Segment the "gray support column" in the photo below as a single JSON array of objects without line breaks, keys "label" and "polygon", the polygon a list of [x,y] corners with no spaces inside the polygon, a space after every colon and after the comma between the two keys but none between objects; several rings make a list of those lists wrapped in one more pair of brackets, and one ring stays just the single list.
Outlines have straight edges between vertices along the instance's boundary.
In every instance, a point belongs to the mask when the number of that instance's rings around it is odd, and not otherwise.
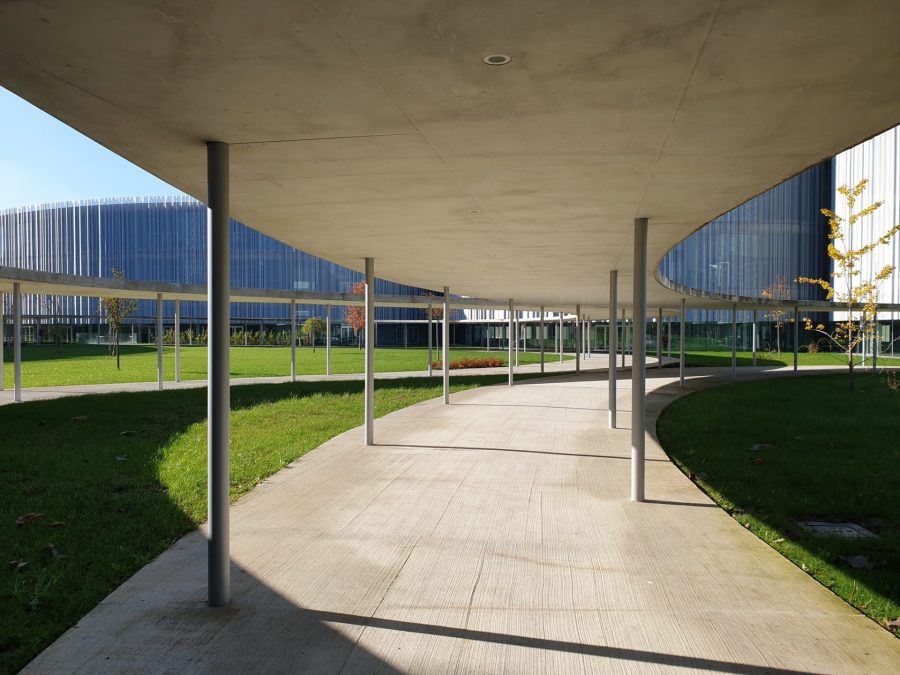
[{"label": "gray support column", "polygon": [[559,360],[560,364],[564,362],[563,329],[563,312],[559,312],[558,331]]},{"label": "gray support column", "polygon": [[617,270],[611,270],[609,285],[609,327],[608,338],[609,342],[608,349],[608,421],[610,429],[616,428],[617,422],[616,418],[617,404],[617,365],[616,361],[617,339]]},{"label": "gray support column", "polygon": [[156,334],[157,356],[157,379],[158,389],[163,390],[163,342],[162,297],[162,293],[157,293],[156,304]]},{"label": "gray support column", "polygon": [[180,363],[180,350],[181,346],[180,327],[181,323],[180,300],[175,299],[174,303],[174,307],[175,359],[175,382],[181,382]]},{"label": "gray support column", "polygon": [[432,312],[432,304],[428,304],[427,315],[427,323],[428,335],[427,339],[428,359],[428,364],[427,369],[429,377],[433,375],[433,347],[432,343],[433,339]]},{"label": "gray support column", "polygon": [[663,312],[663,307],[658,308],[657,327],[657,353],[658,361],[657,368],[661,370],[662,366],[663,357],[662,350],[662,334]]},{"label": "gray support column", "polygon": [[404,349],[408,349],[408,322],[403,322],[403,345]]},{"label": "gray support column", "polygon": [[758,334],[758,319],[757,310],[753,310],[752,315],[752,366],[757,367]]},{"label": "gray support column", "polygon": [[297,334],[296,309],[296,300],[292,299],[290,305],[290,310],[291,350],[291,369],[290,367],[291,382],[296,382],[296,356]]},{"label": "gray support column", "polygon": [[5,357],[5,323],[4,308],[5,294],[0,290],[0,391],[5,390],[5,375],[4,371],[5,367],[4,361]]},{"label": "gray support column", "polygon": [[645,500],[645,445],[646,423],[645,415],[646,307],[647,247],[648,219],[638,217],[634,222],[633,305],[632,371],[632,447],[631,500],[641,502]]},{"label": "gray support column", "polygon": [[798,359],[799,337],[799,306],[796,306],[794,310],[794,324],[793,355],[793,370],[796,375],[798,372]]},{"label": "gray support column", "polygon": [[576,304],[575,315],[575,351],[576,369],[575,367],[576,374],[580,374],[581,358],[581,351],[582,347],[581,342],[581,306]]},{"label": "gray support column", "polygon": [[331,344],[332,340],[331,315],[331,306],[329,303],[326,307],[326,375],[331,376]]},{"label": "gray support column", "polygon": [[444,397],[444,404],[449,404],[450,400],[450,388],[449,367],[450,357],[449,352],[450,344],[450,332],[449,328],[450,312],[450,296],[449,289],[446,285],[443,290],[444,291],[442,325],[442,349],[443,353],[442,364],[443,393]]},{"label": "gray support column", "polygon": [[21,365],[22,318],[22,308],[21,283],[13,283],[13,347],[14,369],[14,401],[19,403],[22,399],[21,392],[22,388]]},{"label": "gray support column", "polygon": [[540,309],[540,324],[539,328],[540,350],[540,372],[545,373],[545,328],[544,315],[545,313],[543,305]]},{"label": "gray support column", "polygon": [[732,379],[736,381],[737,367],[737,359],[736,352],[737,346],[736,323],[736,303],[732,305],[731,318],[731,322],[732,334],[731,338],[732,348]]},{"label": "gray support column", "polygon": [[208,236],[208,330],[209,336],[208,369],[208,602],[210,606],[226,605],[230,600],[229,493],[230,471],[230,245],[229,206],[229,149],[227,143],[211,142],[207,144],[208,158],[208,201],[209,205]]},{"label": "gray support column", "polygon": [[686,328],[686,301],[683,297],[681,301],[679,353],[680,362],[679,369],[680,387],[684,387],[685,376]]},{"label": "gray support column", "polygon": [[508,347],[508,382],[509,386],[513,386],[514,382],[514,348],[512,339],[514,328],[514,308],[513,299],[509,299],[508,316],[508,330],[509,334]]},{"label": "gray support column", "polygon": [[622,310],[622,329],[621,352],[621,365],[623,369],[626,364],[626,353],[627,331],[626,313],[624,307]]},{"label": "gray support column", "polygon": [[368,447],[374,445],[374,373],[375,369],[374,354],[376,337],[375,332],[375,285],[374,258],[365,258],[365,397],[365,442]]}]

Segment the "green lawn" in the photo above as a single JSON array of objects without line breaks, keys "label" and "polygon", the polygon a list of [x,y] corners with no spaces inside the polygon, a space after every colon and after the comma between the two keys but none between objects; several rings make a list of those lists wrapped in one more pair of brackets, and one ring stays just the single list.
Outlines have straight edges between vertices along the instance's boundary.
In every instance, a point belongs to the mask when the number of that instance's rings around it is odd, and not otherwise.
[{"label": "green lawn", "polygon": [[[731,367],[731,351],[688,351],[686,355],[686,367]],[[813,353],[802,352],[798,354],[798,365],[824,365],[840,367],[847,367],[847,359],[845,355],[838,353],[823,352]],[[787,352],[777,353],[757,352],[757,366],[793,366],[793,352]],[[752,353],[748,351],[738,351],[737,356],[737,366],[752,366]],[[900,360],[879,357],[879,365],[900,364]],[[860,358],[855,356],[855,363],[860,364]],[[673,352],[673,357],[678,358],[677,352]],[[871,360],[867,360],[867,366],[871,364]],[[655,356],[655,351],[650,354]]]},{"label": "green lawn", "polygon": [[[0,672],[15,672],[131,575],[206,518],[206,388],[84,396],[0,407],[0,549],[4,566],[0,584]],[[231,497],[235,499],[284,466],[330,438],[363,422],[362,381],[239,386],[231,389],[233,413]],[[410,378],[377,382],[376,416],[440,395],[440,378]],[[506,381],[506,376],[473,376],[452,380],[453,392]],[[42,514],[40,518],[18,526],[15,521],[28,513]]]},{"label": "green lawn", "polygon": [[[846,375],[815,375],[721,386],[678,399],[662,413],[656,428],[662,445],[676,464],[738,521],[846,601],[880,623],[900,618],[900,509],[896,508],[900,485],[900,451],[896,423],[900,409],[900,392],[887,376],[860,375],[852,392],[848,387]],[[849,539],[816,536],[795,525],[799,519],[858,523],[878,534],[877,540]],[[841,557],[864,556],[871,569],[853,567]]]},{"label": "green lawn", "polygon": [[[55,346],[46,344],[41,346],[23,345],[22,387],[139,382],[156,380],[157,353],[154,346],[122,346],[121,369],[117,370],[114,357],[109,356],[106,345],[64,345],[59,352]],[[253,377],[286,376],[290,374],[290,347],[232,347],[231,352],[231,373],[233,377]],[[376,350],[376,371],[383,372],[421,371],[427,369],[427,349],[407,349],[381,348]],[[207,349],[203,346],[181,348],[181,375],[183,380],[206,379]],[[360,373],[364,371],[364,352],[355,347],[334,347],[332,351],[332,373]],[[297,349],[298,375],[325,374],[325,349],[319,346],[314,353],[308,346]],[[492,356],[506,360],[506,352],[451,349],[451,359]],[[166,380],[174,380],[174,347],[164,347],[164,376]],[[11,386],[13,379],[13,365],[7,348],[5,368],[7,386]],[[539,353],[519,353],[520,364],[539,362]],[[548,361],[559,357],[547,355]],[[439,359],[435,350],[434,359]]]}]

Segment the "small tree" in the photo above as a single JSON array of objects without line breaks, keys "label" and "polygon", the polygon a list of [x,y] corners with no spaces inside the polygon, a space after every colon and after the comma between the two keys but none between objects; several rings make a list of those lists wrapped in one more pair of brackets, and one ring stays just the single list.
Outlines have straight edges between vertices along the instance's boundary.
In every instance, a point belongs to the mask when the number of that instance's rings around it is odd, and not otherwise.
[{"label": "small tree", "polygon": [[[119,333],[126,320],[137,310],[137,301],[131,299],[108,297],[100,297],[100,304],[101,318],[105,319],[109,332],[109,353],[116,356],[116,368],[120,369]],[[119,268],[112,268],[111,272],[114,279],[125,279],[124,273]]]},{"label": "small tree", "polygon": [[303,323],[301,331],[303,336],[307,338],[312,346],[315,353],[316,339],[317,334],[323,334],[326,330],[326,325],[324,320],[318,317],[310,317]]},{"label": "small tree", "polygon": [[[884,202],[875,202],[855,212],[857,201],[868,184],[868,179],[863,179],[852,189],[845,185],[839,186],[838,191],[845,199],[849,215],[846,220],[827,208],[820,211],[827,218],[829,227],[827,253],[836,266],[831,276],[835,283],[826,280],[803,277],[798,278],[798,282],[818,285],[826,291],[826,299],[845,305],[847,314],[845,321],[835,323],[833,332],[827,332],[824,325],[818,324],[814,328],[810,319],[805,319],[806,329],[820,333],[847,354],[850,389],[854,387],[853,372],[853,350],[875,333],[878,291],[881,284],[893,275],[895,267],[887,264],[876,273],[868,258],[878,247],[889,245],[892,239],[900,230],[900,224],[892,226],[880,238],[852,249],[852,229],[862,219],[874,213]],[[868,280],[862,278],[864,266],[870,269]]]},{"label": "small tree", "polygon": [[[760,293],[761,297],[769,300],[780,301],[790,299],[791,295],[791,289],[783,276],[777,276],[774,283],[764,289]],[[780,356],[780,340],[781,330],[784,325],[784,318],[786,313],[783,308],[776,308],[764,315],[772,320],[776,331],[776,351]]]},{"label": "small tree", "polygon": [[[358,338],[359,349],[361,349],[361,331],[365,330],[366,322],[366,315],[364,306],[357,305],[349,306],[345,309],[345,321],[355,332]],[[351,287],[351,293],[357,295],[363,295],[365,292],[365,282],[361,281]]]}]

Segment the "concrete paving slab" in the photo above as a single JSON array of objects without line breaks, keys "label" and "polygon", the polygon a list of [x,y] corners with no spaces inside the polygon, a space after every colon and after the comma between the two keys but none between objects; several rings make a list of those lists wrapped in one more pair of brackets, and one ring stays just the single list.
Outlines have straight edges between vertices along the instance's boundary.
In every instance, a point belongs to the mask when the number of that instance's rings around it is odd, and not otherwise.
[{"label": "concrete paving slab", "polygon": [[[67,672],[554,673],[716,672],[733,673],[896,673],[900,668],[900,642],[807,576],[716,507],[668,461],[653,437],[647,439],[647,504],[628,502],[629,429],[606,429],[605,375],[594,373],[478,389],[454,395],[450,407],[431,400],[377,420],[375,447],[361,446],[359,429],[338,436],[269,479],[239,501],[232,509],[233,604],[216,610],[205,607],[205,542],[202,532],[191,533],[124,584],[27,667],[27,673]],[[651,429],[658,409],[681,392],[674,372],[649,373]],[[731,378],[699,369],[688,390]]]}]

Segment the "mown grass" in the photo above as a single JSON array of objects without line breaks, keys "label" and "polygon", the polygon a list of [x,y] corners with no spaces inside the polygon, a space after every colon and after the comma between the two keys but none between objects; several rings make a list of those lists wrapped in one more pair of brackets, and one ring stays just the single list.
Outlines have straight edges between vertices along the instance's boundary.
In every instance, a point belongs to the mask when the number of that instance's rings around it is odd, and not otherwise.
[{"label": "mown grass", "polygon": [[[157,380],[157,355],[155,346],[141,345],[122,345],[121,350],[121,368],[117,370],[115,360],[104,345],[67,344],[58,350],[54,345],[23,345],[22,387],[140,382]],[[231,375],[238,378],[286,376],[290,374],[290,347],[233,347],[231,351]],[[378,348],[375,363],[377,372],[421,371],[427,369],[427,349]],[[207,350],[205,346],[182,347],[181,356],[181,376],[183,380],[206,380],[207,366]],[[360,373],[364,371],[364,352],[355,347],[333,347],[332,352],[332,373]],[[297,349],[297,368],[300,375],[325,374],[325,352],[323,346],[314,350],[305,346]],[[492,356],[506,360],[506,352],[451,349],[451,360]],[[164,347],[164,379],[174,380],[175,366],[174,347]],[[540,354],[531,351],[519,354],[519,364],[538,363]],[[5,367],[7,386],[11,386],[13,373],[8,344]],[[439,355],[435,349],[433,356],[436,361]]]},{"label": "mown grass", "polygon": [[[731,351],[687,351],[686,356],[686,367],[731,367]],[[843,354],[832,352],[799,352],[798,357],[798,364],[802,366],[809,365],[847,367],[847,357]],[[793,352],[782,352],[780,355],[774,352],[757,352],[757,366],[793,366]],[[737,351],[737,366],[752,366],[752,352],[746,351]],[[890,358],[881,357],[880,362],[885,365],[900,362]],[[854,364],[860,364],[862,360],[858,356],[854,358]],[[677,359],[677,352],[673,352],[673,356]],[[867,359],[867,366],[871,362]]]},{"label": "mown grass", "polygon": [[[749,382],[712,388],[677,400],[659,417],[657,430],[661,444],[678,466],[737,520],[832,591],[882,625],[900,617],[900,510],[896,507],[900,486],[900,445],[897,441],[896,421],[900,407],[900,392],[891,389],[885,376],[868,374],[857,377],[855,390],[849,389],[846,375],[824,375]],[[876,532],[877,540],[817,536],[797,527],[798,519],[856,523]],[[854,568],[844,558],[863,555],[873,568]]]},{"label": "mown grass", "polygon": [[[4,566],[0,575],[0,673],[18,670],[126,579],[206,518],[206,389],[196,389],[74,397],[0,407],[0,549]],[[363,422],[362,382],[332,382],[233,386],[231,497],[235,500],[265,478],[328,439]],[[376,412],[379,416],[441,394],[440,378],[410,378],[377,382]],[[474,376],[454,380],[452,392],[505,381],[505,376]],[[15,520],[29,513],[43,514],[28,524],[17,525]]]}]

